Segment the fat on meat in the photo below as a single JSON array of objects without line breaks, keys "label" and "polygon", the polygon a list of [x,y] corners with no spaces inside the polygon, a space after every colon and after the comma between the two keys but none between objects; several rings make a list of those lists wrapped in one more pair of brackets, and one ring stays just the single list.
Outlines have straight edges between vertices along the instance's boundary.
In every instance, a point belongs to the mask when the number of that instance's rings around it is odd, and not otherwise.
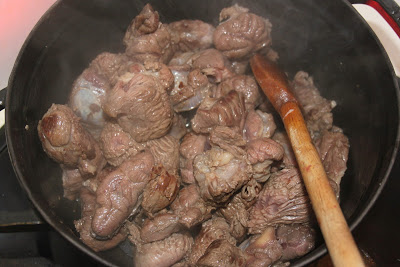
[{"label": "fat on meat", "polygon": [[188,128],[186,127],[187,121],[188,120],[179,114],[175,113],[172,121],[172,125],[170,130],[167,134],[173,137],[177,140],[181,140],[186,134],[188,132]]},{"label": "fat on meat", "polygon": [[230,59],[238,59],[251,56],[251,54],[269,46],[271,43],[271,33],[272,25],[268,20],[249,12],[247,8],[241,7],[237,5],[222,9],[220,16],[221,23],[216,27],[213,36],[213,40],[214,46]]},{"label": "fat on meat", "polygon": [[143,193],[143,197],[141,206],[148,214],[153,214],[165,208],[174,201],[176,197],[179,190],[180,182],[178,176],[178,174],[170,173],[161,165],[153,167],[151,174],[151,179],[144,189]]},{"label": "fat on meat", "polygon": [[194,176],[199,187],[202,198],[210,203],[217,205],[224,203],[238,190],[251,179],[250,173],[251,168],[244,159],[235,158],[231,153],[217,147],[213,147],[213,148],[195,157],[193,165],[194,169]]},{"label": "fat on meat", "polygon": [[244,123],[246,112],[245,104],[243,95],[235,91],[231,91],[225,95],[220,98],[207,98],[203,100],[198,109],[194,117],[191,121],[192,125],[192,129],[197,133],[209,133],[214,127],[219,126],[237,127],[241,128]]},{"label": "fat on meat", "polygon": [[199,134],[199,135],[192,132],[188,132],[184,137],[180,145],[179,149],[181,157],[180,158],[180,171],[183,183],[190,184],[195,183],[195,180],[193,172],[193,161],[196,156],[204,152],[208,147],[208,141],[206,136]]},{"label": "fat on meat", "polygon": [[94,234],[99,238],[109,238],[115,234],[132,212],[137,204],[139,196],[142,194],[143,190],[151,178],[151,171],[154,164],[154,159],[150,152],[145,151],[138,154],[122,163],[119,167],[105,177],[98,187],[96,193],[96,209],[92,223],[92,229]]},{"label": "fat on meat", "polygon": [[259,110],[250,110],[247,115],[244,125],[243,133],[245,140],[249,141],[260,138],[271,138],[273,135],[277,127],[274,121],[273,114],[263,112]]},{"label": "fat on meat", "polygon": [[186,234],[180,234],[176,233],[162,240],[141,245],[137,246],[136,253],[134,259],[134,264],[138,267],[168,267],[178,262],[183,259],[190,250],[192,246],[193,242],[193,238]]},{"label": "fat on meat", "polygon": [[215,145],[231,153],[237,158],[243,158],[246,153],[244,149],[246,142],[243,138],[238,127],[218,126],[211,130],[209,137],[211,145]]},{"label": "fat on meat", "polygon": [[175,47],[175,51],[187,52],[191,51],[202,50],[206,49],[212,46],[213,42],[212,39],[213,33],[215,29],[212,25],[204,22],[200,20],[180,20],[168,24],[168,28],[170,32],[171,36],[171,41]]},{"label": "fat on meat", "polygon": [[300,173],[297,169],[292,168],[290,169],[284,169],[273,174],[265,184],[255,203],[250,210],[250,220],[248,221],[249,233],[253,234],[260,233],[269,226],[275,226],[281,224],[308,223],[311,221],[313,215],[309,198],[301,178]]},{"label": "fat on meat", "polygon": [[64,192],[63,196],[68,199],[71,200],[76,200],[82,187],[82,185],[84,181],[80,172],[78,169],[74,169],[62,168],[62,183]]},{"label": "fat on meat", "polygon": [[80,234],[80,238],[84,243],[95,251],[102,251],[110,249],[116,246],[127,238],[127,230],[123,227],[112,237],[110,239],[102,240],[95,239],[92,235],[91,225],[93,217],[96,207],[96,196],[93,192],[86,188],[83,188],[80,193],[81,209],[81,219],[74,221],[75,227],[79,234]]},{"label": "fat on meat", "polygon": [[167,93],[158,79],[150,75],[140,73],[134,74],[127,73],[115,86],[107,95],[105,103],[103,107],[104,112],[113,118],[117,119],[119,125],[134,138],[136,142],[144,142],[153,139],[159,138],[167,134],[172,124],[173,112],[168,97]]},{"label": "fat on meat", "polygon": [[97,143],[94,139],[82,126],[79,119],[70,108],[64,105],[53,104],[38,123],[38,133],[44,150],[52,159],[68,168],[78,168],[83,178],[89,178],[95,176],[105,165],[105,160]]},{"label": "fat on meat", "polygon": [[218,86],[216,90],[212,96],[218,98],[228,93],[232,90],[243,93],[245,103],[248,110],[251,110],[257,107],[261,102],[262,98],[257,84],[253,76],[245,75],[236,75],[222,81]]},{"label": "fat on meat", "polygon": [[137,154],[144,149],[145,145],[140,143],[137,143],[128,133],[123,130],[119,124],[109,122],[105,124],[99,139],[99,144],[105,158],[110,165],[114,166],[118,166],[124,162],[128,158]]},{"label": "fat on meat", "polygon": [[159,16],[157,11],[154,11],[150,4],[147,4],[138,16],[136,16],[127,30],[123,41],[126,46],[125,53],[132,59],[143,63],[146,61],[158,61],[166,64],[173,56],[174,50],[171,40],[171,36],[167,25],[162,24],[159,20]]},{"label": "fat on meat", "polygon": [[201,198],[197,185],[191,184],[182,188],[179,193],[177,197],[170,207],[174,214],[179,215],[179,223],[188,229],[189,229],[211,218],[211,212],[216,209],[209,205]]},{"label": "fat on meat", "polygon": [[217,240],[221,239],[225,240],[234,246],[236,245],[236,239],[231,236],[229,232],[229,226],[224,218],[214,216],[213,218],[203,223],[200,233],[196,237],[193,244],[191,252],[188,258],[188,262],[190,266],[195,266],[198,261],[205,253],[210,244]]}]

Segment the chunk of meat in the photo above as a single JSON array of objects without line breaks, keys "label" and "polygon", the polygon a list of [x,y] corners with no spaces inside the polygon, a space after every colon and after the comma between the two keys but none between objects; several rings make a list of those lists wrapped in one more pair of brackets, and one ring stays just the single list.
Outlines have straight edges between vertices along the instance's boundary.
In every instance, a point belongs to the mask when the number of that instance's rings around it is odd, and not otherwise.
[{"label": "chunk of meat", "polygon": [[193,130],[197,133],[207,133],[211,131],[213,127],[220,126],[225,126],[232,127],[236,126],[240,128],[245,118],[245,114],[246,110],[243,95],[235,91],[230,91],[228,94],[218,99],[212,98],[207,98],[202,102],[197,111],[192,121],[192,126]]},{"label": "chunk of meat", "polygon": [[227,78],[234,76],[233,72],[229,68],[230,64],[226,57],[219,51],[215,49],[211,48],[199,52],[194,54],[191,59],[191,65],[193,69],[199,69],[206,75],[212,78],[215,83],[218,83],[222,81]]},{"label": "chunk of meat", "polygon": [[95,176],[105,165],[105,160],[95,140],[82,126],[79,119],[70,108],[64,105],[53,104],[38,123],[38,133],[44,150],[52,159],[68,168],[78,168],[83,177],[87,178]]},{"label": "chunk of meat", "polygon": [[262,138],[271,138],[274,133],[276,129],[276,125],[273,118],[272,114],[266,113],[259,110],[250,110],[247,115],[244,126],[243,134],[246,140],[250,141],[255,139]]},{"label": "chunk of meat", "polygon": [[181,20],[170,23],[168,26],[171,36],[172,42],[175,46],[177,51],[187,52],[190,51],[203,50],[208,48],[212,46],[212,38],[215,28],[211,25],[200,20]]},{"label": "chunk of meat", "polygon": [[92,227],[93,232],[97,237],[104,238],[113,236],[132,212],[136,205],[139,197],[142,193],[146,185],[150,180],[151,171],[154,164],[153,156],[148,152],[142,152],[121,164],[118,168],[105,177],[98,187],[96,194],[97,207],[93,218]]},{"label": "chunk of meat", "polygon": [[215,208],[207,204],[201,197],[199,193],[197,185],[191,184],[181,189],[177,197],[170,207],[175,214],[179,216],[179,223],[189,229],[196,225],[202,222],[211,218],[211,213]]},{"label": "chunk of meat", "polygon": [[250,233],[261,233],[266,227],[281,224],[306,223],[310,221],[312,214],[311,204],[298,170],[294,168],[290,169],[284,169],[273,174],[264,186],[255,204],[250,210],[250,219],[248,223]]},{"label": "chunk of meat", "polygon": [[172,119],[173,115],[170,103],[166,92],[158,79],[149,75],[140,73],[129,75],[126,80],[120,80],[112,90],[107,95],[106,101],[102,109],[110,116],[117,119],[118,123],[124,131],[128,132],[137,142],[144,142],[153,139],[159,138],[165,135],[169,130],[172,123]]},{"label": "chunk of meat", "polygon": [[82,182],[83,184],[84,180],[78,169],[74,169],[62,168],[63,173],[62,174],[62,181],[64,193],[63,196],[68,199],[71,200],[76,200],[82,187]]},{"label": "chunk of meat", "polygon": [[[146,61],[143,66],[144,70],[142,69],[139,71],[144,74],[151,75],[158,79],[164,89],[169,93],[173,89],[174,85],[174,77],[171,71],[165,64],[158,62],[148,62]],[[133,70],[134,73],[137,70]],[[141,68],[139,65],[139,69]]]},{"label": "chunk of meat", "polygon": [[174,51],[171,42],[171,36],[168,30],[168,27],[159,22],[159,17],[158,12],[154,11],[150,4],[147,4],[140,13],[136,16],[127,30],[123,41],[126,46],[126,54],[133,59],[143,63],[146,61],[157,61],[167,63],[172,58]]},{"label": "chunk of meat", "polygon": [[267,160],[271,160],[278,161],[282,159],[284,155],[284,149],[280,144],[269,138],[259,138],[248,142],[246,146],[247,158],[251,164],[255,164],[259,162],[263,162]]},{"label": "chunk of meat", "polygon": [[171,92],[170,95],[171,102],[176,112],[188,111],[198,107],[204,98],[209,97],[212,86],[209,82],[207,76],[202,73],[198,68],[194,70],[189,72],[185,70],[180,70],[172,67],[172,72],[175,78],[175,86]]},{"label": "chunk of meat", "polygon": [[247,60],[240,60],[236,61],[231,61],[230,68],[235,74],[242,75],[249,71],[249,67],[250,69],[249,61]]},{"label": "chunk of meat", "polygon": [[186,254],[190,251],[193,243],[193,239],[191,236],[183,234],[172,234],[171,236],[164,239],[163,240],[145,244],[137,247],[137,250],[135,255],[134,262],[135,266],[140,267],[166,267],[170,266],[184,258]]},{"label": "chunk of meat", "polygon": [[306,225],[298,224],[291,225],[283,225],[277,228],[276,232],[277,240],[281,245],[283,249],[283,254],[281,260],[285,261],[293,259],[302,256],[306,254],[314,248],[316,235],[315,230]]},{"label": "chunk of meat", "polygon": [[123,227],[119,230],[117,234],[111,238],[106,240],[98,240],[93,237],[91,231],[91,225],[93,217],[96,207],[96,195],[87,188],[83,188],[80,193],[81,209],[81,219],[74,222],[76,230],[80,233],[80,239],[87,245],[95,251],[102,251],[110,249],[116,246],[121,242],[126,239],[127,233],[126,229]]},{"label": "chunk of meat", "polygon": [[153,33],[158,29],[160,23],[159,20],[159,15],[157,11],[154,11],[153,7],[149,4],[146,4],[141,11],[133,20],[125,33],[124,42],[126,45],[133,41],[136,37],[143,35]]},{"label": "chunk of meat", "polygon": [[148,214],[153,214],[165,208],[174,201],[177,194],[179,190],[180,183],[177,174],[168,173],[165,168],[161,166],[153,167],[151,175],[151,179],[144,189],[143,194],[142,207]]},{"label": "chunk of meat", "polygon": [[209,246],[213,241],[221,239],[225,240],[229,243],[234,246],[236,245],[236,240],[230,235],[229,230],[229,226],[223,218],[219,217],[214,217],[202,224],[202,227],[200,232],[196,237],[190,254],[188,260],[189,265],[195,265],[200,258],[204,255],[206,251]]},{"label": "chunk of meat", "polygon": [[182,178],[182,182],[189,184],[195,183],[195,180],[193,172],[193,161],[196,155],[198,155],[202,153],[206,150],[207,146],[207,137],[204,135],[198,135],[191,132],[186,134],[183,139],[179,149],[181,157],[180,162],[180,171]]},{"label": "chunk of meat", "polygon": [[81,184],[92,192],[96,192],[99,185],[107,176],[110,172],[111,173],[114,169],[115,168],[108,166],[106,167],[100,171],[100,173],[94,177],[86,180]]},{"label": "chunk of meat", "polygon": [[124,162],[128,158],[135,155],[144,149],[144,145],[136,142],[135,140],[116,123],[106,123],[100,135],[99,144],[104,156],[108,163],[114,166],[118,166]]},{"label": "chunk of meat", "polygon": [[96,57],[90,64],[89,68],[92,69],[101,76],[106,78],[108,82],[111,86],[114,86],[118,80],[119,77],[129,70],[130,65],[133,64],[125,54],[119,54],[121,53],[116,54],[107,52],[103,52]]},{"label": "chunk of meat", "polygon": [[218,98],[229,93],[232,89],[243,94],[245,103],[248,110],[252,110],[260,104],[262,99],[260,94],[259,89],[254,77],[247,75],[236,75],[226,79],[221,82],[218,86],[216,91],[213,96]]},{"label": "chunk of meat", "polygon": [[146,146],[147,148],[153,156],[155,161],[155,164],[163,166],[169,173],[173,174],[177,174],[179,166],[179,141],[170,135],[167,135],[160,138],[151,140],[146,142]]},{"label": "chunk of meat", "polygon": [[347,137],[342,133],[341,129],[334,127],[334,131],[327,131],[323,133],[321,137],[317,139],[315,143],[323,164],[325,170],[329,179],[334,182],[337,186],[337,196],[339,193],[340,183],[343,176],[347,168],[347,164],[349,149],[349,141]]},{"label": "chunk of meat", "polygon": [[213,35],[213,40],[214,46],[230,59],[238,59],[251,56],[251,54],[269,46],[271,42],[271,31],[272,25],[268,20],[249,12],[246,8],[242,8],[236,4],[235,6],[222,9],[220,16],[220,21],[222,21],[216,28]]},{"label": "chunk of meat", "polygon": [[213,147],[213,148],[195,157],[193,167],[194,165],[194,176],[200,189],[200,194],[204,200],[217,205],[225,202],[238,190],[246,183],[250,180],[250,167],[244,159],[237,159],[232,154],[217,147]]},{"label": "chunk of meat", "polygon": [[269,266],[273,263],[281,258],[283,253],[283,249],[281,245],[278,241],[276,237],[275,228],[273,227],[268,227],[262,234],[256,238],[252,238],[252,240],[250,244],[245,250],[247,261],[247,266],[254,266],[265,267]]},{"label": "chunk of meat", "polygon": [[146,219],[140,231],[141,240],[146,243],[162,240],[162,239],[166,238],[172,234],[178,232],[182,227],[179,222],[179,218],[177,215],[169,213],[163,213],[158,215],[151,219]]},{"label": "chunk of meat", "polygon": [[210,133],[210,142],[212,145],[216,145],[232,154],[237,158],[243,158],[246,153],[244,149],[246,145],[246,141],[245,141],[240,133],[239,129],[237,127],[233,128],[228,127],[224,126],[216,126]]},{"label": "chunk of meat", "polygon": [[314,85],[312,77],[310,77],[308,73],[299,70],[296,74],[292,83],[291,83],[293,91],[302,108],[307,127],[310,132],[312,138],[314,139],[318,134],[323,132],[332,128],[333,119],[332,110],[336,105],[336,101],[330,101],[326,99],[321,96],[319,91]]},{"label": "chunk of meat", "polygon": [[196,266],[203,267],[216,267],[223,266],[242,267],[246,266],[246,259],[244,254],[237,246],[233,245],[226,240],[222,239],[219,239],[212,242],[208,247],[204,254],[197,262]]},{"label": "chunk of meat", "polygon": [[253,179],[246,184],[242,187],[241,192],[235,194],[230,202],[226,206],[219,209],[218,212],[225,218],[227,222],[230,226],[230,234],[234,237],[239,241],[243,240],[247,233],[247,223],[249,215],[248,209],[254,204],[263,186]]}]

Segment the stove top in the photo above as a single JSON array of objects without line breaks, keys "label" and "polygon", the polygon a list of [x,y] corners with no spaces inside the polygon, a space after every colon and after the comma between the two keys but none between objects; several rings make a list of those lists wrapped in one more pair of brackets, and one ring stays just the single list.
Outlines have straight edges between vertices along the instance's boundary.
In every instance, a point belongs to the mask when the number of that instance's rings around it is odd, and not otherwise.
[{"label": "stove top", "polygon": [[[70,266],[74,265],[99,266],[94,260],[84,254],[63,238],[45,222],[34,208],[21,188],[15,175],[9,157],[5,139],[4,128],[0,128],[0,259],[0,266]],[[366,217],[357,228],[353,231],[355,239],[360,248],[374,260],[377,266],[400,266],[400,252],[398,243],[400,239],[400,233],[397,229],[399,208],[397,198],[400,188],[400,156],[398,155],[391,174],[381,195]],[[2,63],[0,71],[0,89],[6,86],[6,80],[10,74],[13,63],[22,44],[30,30],[43,13],[56,1],[53,0],[29,1],[25,0],[14,0],[12,1],[0,1],[0,42],[2,46],[0,57]],[[28,21],[22,23],[15,28],[22,34],[15,36],[13,31],[5,30],[5,16],[9,21],[17,21],[21,15],[21,10],[18,11],[19,16],[15,17],[16,7],[22,7],[22,13],[29,17]],[[399,50],[395,50],[393,66],[400,66]],[[355,8],[361,12],[372,12],[364,5],[359,5]],[[4,124],[4,110],[0,115],[0,127]],[[8,42],[8,46],[3,46],[5,40],[13,39],[13,43]],[[380,23],[375,22],[375,28],[382,27]],[[400,45],[391,45],[396,49],[400,49]],[[8,37],[4,37],[4,33],[9,33]]]}]

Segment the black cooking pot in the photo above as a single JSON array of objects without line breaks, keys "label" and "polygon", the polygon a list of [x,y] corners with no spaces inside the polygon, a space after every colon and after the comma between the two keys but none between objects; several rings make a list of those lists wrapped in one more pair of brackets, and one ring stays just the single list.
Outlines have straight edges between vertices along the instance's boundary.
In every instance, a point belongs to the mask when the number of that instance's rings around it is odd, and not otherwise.
[{"label": "black cooking pot", "polygon": [[[324,97],[335,100],[338,104],[334,111],[334,124],[343,128],[351,144],[347,171],[341,185],[341,207],[352,229],[361,221],[381,191],[392,166],[398,145],[399,112],[398,89],[393,70],[384,51],[362,19],[347,2],[339,0],[324,1],[314,0],[261,0],[257,1],[233,1],[250,8],[253,12],[270,19],[273,25],[273,48],[277,50],[280,56],[279,62],[292,78],[297,70],[305,70],[313,75],[315,83]],[[74,80],[88,65],[95,56],[103,51],[118,52],[124,51],[122,40],[125,31],[130,22],[140,11],[147,1],[127,0],[70,0],[57,2],[33,30],[20,53],[9,81],[6,105],[6,126],[8,147],[16,174],[31,200],[47,222],[79,248],[102,263],[109,265],[132,265],[131,250],[127,243],[106,252],[96,253],[80,242],[72,221],[80,217],[79,203],[66,200],[62,196],[61,169],[43,151],[37,133],[37,123],[52,103],[65,103]],[[148,0],[160,14],[163,23],[183,19],[201,19],[216,25],[219,11],[224,7],[232,5],[232,1]],[[294,262],[292,266],[301,266],[312,261],[326,252],[325,245],[320,245],[315,250]]]}]

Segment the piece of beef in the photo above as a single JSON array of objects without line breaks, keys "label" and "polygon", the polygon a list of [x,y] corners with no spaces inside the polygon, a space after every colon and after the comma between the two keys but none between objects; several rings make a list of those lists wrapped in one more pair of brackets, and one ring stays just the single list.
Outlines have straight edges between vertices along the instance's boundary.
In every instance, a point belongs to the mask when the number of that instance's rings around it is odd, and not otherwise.
[{"label": "piece of beef", "polygon": [[109,174],[116,169],[110,166],[107,166],[98,173],[95,177],[86,180],[81,184],[85,187],[91,191],[95,193],[96,192],[99,185],[107,176]]},{"label": "piece of beef", "polygon": [[175,53],[173,57],[168,64],[171,68],[172,67],[177,70],[185,71],[190,71],[193,57],[196,53],[197,52],[179,52],[179,51]]},{"label": "piece of beef", "polygon": [[294,93],[301,106],[307,126],[313,140],[318,134],[323,132],[332,128],[333,116],[331,111],[336,105],[336,101],[330,101],[326,99],[321,96],[319,91],[314,85],[312,77],[310,77],[308,73],[301,71],[297,72],[291,85]]},{"label": "piece of beef", "polygon": [[82,187],[82,182],[83,184],[84,180],[78,169],[70,169],[61,167],[63,171],[62,176],[62,181],[64,193],[63,196],[68,199],[71,200],[76,200]]},{"label": "piece of beef", "polygon": [[179,222],[179,216],[172,213],[161,213],[151,219],[146,219],[140,231],[141,240],[146,243],[162,240],[162,239],[166,238],[172,234],[178,232],[182,227]]},{"label": "piece of beef", "polygon": [[170,173],[162,166],[160,165],[152,168],[151,179],[144,189],[143,194],[142,207],[148,214],[153,214],[165,208],[174,201],[179,189],[180,184],[178,174]]},{"label": "piece of beef", "polygon": [[202,50],[206,49],[212,46],[212,38],[215,28],[211,25],[200,20],[181,20],[170,23],[168,26],[171,36],[171,40],[175,47],[175,50],[185,52],[191,51]]},{"label": "piece of beef", "polygon": [[259,110],[250,110],[247,115],[244,126],[243,134],[245,139],[249,141],[260,138],[270,138],[274,133],[276,129],[276,125],[273,118],[272,114],[266,113]]},{"label": "piece of beef", "polygon": [[118,166],[124,162],[128,158],[135,155],[144,149],[145,145],[138,143],[126,132],[118,124],[109,122],[105,124],[100,136],[99,143],[100,147],[107,162],[113,166]]},{"label": "piece of beef", "polygon": [[251,164],[261,163],[267,160],[271,160],[278,161],[282,159],[284,155],[284,149],[280,144],[269,138],[259,138],[248,142],[246,146],[247,158]]},{"label": "piece of beef", "polygon": [[226,202],[230,197],[246,183],[250,180],[251,176],[250,175],[251,168],[244,159],[237,159],[232,154],[217,147],[213,147],[213,148],[195,157],[193,165],[194,169],[194,176],[200,189],[200,194],[204,200],[216,205]]},{"label": "piece of beef", "polygon": [[210,132],[213,128],[217,126],[240,127],[244,122],[246,110],[243,95],[235,91],[230,91],[228,94],[218,99],[212,98],[207,98],[203,100],[198,109],[192,121],[192,129],[197,133],[206,133]]},{"label": "piece of beef", "polygon": [[196,237],[190,254],[188,260],[189,265],[194,266],[200,258],[204,255],[206,251],[209,246],[213,241],[221,239],[225,240],[229,243],[234,246],[236,245],[236,240],[230,235],[229,230],[229,226],[223,218],[219,217],[213,217],[213,218],[203,223],[200,233]]},{"label": "piece of beef", "polygon": [[248,209],[254,204],[263,186],[257,182],[252,178],[247,184],[242,187],[241,192],[235,194],[231,200],[226,206],[219,209],[218,212],[220,214],[224,217],[230,226],[230,232],[232,236],[236,238],[239,242],[243,240],[247,233],[247,223],[249,215]]},{"label": "piece of beef", "polygon": [[240,133],[240,130],[236,127],[232,128],[224,126],[218,126],[211,130],[209,138],[211,145],[216,145],[232,154],[237,158],[243,158],[246,153],[244,149],[246,145],[246,141],[245,141]]},{"label": "piece of beef", "polygon": [[246,257],[247,261],[247,266],[264,267],[270,266],[273,263],[281,258],[283,253],[283,249],[281,245],[278,241],[276,237],[276,232],[274,227],[267,227],[262,234],[257,237],[251,238],[250,244],[245,250]]},{"label": "piece of beef", "polygon": [[153,139],[159,138],[165,135],[169,130],[172,123],[173,114],[167,93],[158,79],[150,75],[142,74],[129,74],[122,78],[108,94],[103,108],[104,112],[110,116],[117,119],[118,123],[124,131],[128,132],[137,142],[144,142]]},{"label": "piece of beef", "polygon": [[159,241],[153,242],[138,246],[136,252],[134,259],[134,265],[138,267],[166,267],[170,266],[184,258],[191,248],[193,243],[193,239],[191,236],[184,234],[172,234],[171,236]]},{"label": "piece of beef", "polygon": [[206,150],[208,142],[207,141],[207,137],[204,135],[198,135],[192,132],[185,135],[182,141],[179,149],[181,157],[180,162],[180,171],[182,178],[182,182],[189,184],[195,183],[195,180],[193,172],[193,161],[196,155],[198,155],[202,153]]},{"label": "piece of beef", "polygon": [[174,53],[172,44],[171,43],[171,36],[168,30],[168,27],[159,22],[159,16],[157,12],[153,10],[150,4],[147,4],[138,16],[136,16],[127,30],[123,41],[126,46],[126,54],[133,59],[143,63],[146,61],[158,61],[166,63],[170,60]]},{"label": "piece of beef", "polygon": [[283,159],[283,163],[286,167],[287,168],[295,167],[297,166],[297,162],[289,139],[285,131],[278,131],[280,132],[276,132],[273,136],[272,139],[278,143],[283,147],[285,154]]},{"label": "piece of beef", "polygon": [[188,120],[179,114],[175,113],[172,121],[172,125],[170,130],[167,134],[173,137],[177,140],[181,140],[183,136],[185,136],[188,131],[188,128],[186,127],[187,121]]},{"label": "piece of beef", "polygon": [[228,93],[232,90],[243,93],[245,103],[248,110],[251,110],[258,106],[261,102],[260,101],[262,100],[258,86],[253,76],[245,75],[236,75],[222,81],[218,86],[216,91],[214,93],[213,97],[218,98]]},{"label": "piece of beef", "polygon": [[129,70],[130,65],[133,64],[125,54],[119,54],[121,53],[115,54],[116,53],[103,52],[96,57],[90,64],[89,68],[93,70],[98,74],[106,78],[111,87],[115,85],[119,77]]},{"label": "piece of beef", "polygon": [[315,144],[318,151],[328,178],[337,185],[332,187],[335,189],[336,195],[339,196],[339,192],[340,184],[342,178],[347,168],[346,164],[347,164],[349,149],[349,141],[347,137],[342,133],[341,128],[333,127],[334,131],[326,131],[316,140]]},{"label": "piece of beef", "polygon": [[[174,86],[174,76],[169,68],[169,67],[162,63],[158,62],[146,62],[143,64],[144,70],[142,69],[139,71],[144,74],[151,75],[158,79],[161,84],[165,90],[169,93],[170,93]],[[133,71],[133,72],[137,71],[137,69]],[[132,73],[132,68],[131,67],[131,71]]]},{"label": "piece of beef", "polygon": [[159,15],[157,11],[154,11],[153,7],[150,4],[146,4],[143,8],[141,12],[134,18],[127,30],[124,39],[124,43],[127,44],[132,41],[139,36],[147,34],[154,33],[158,28],[160,23],[159,20]]},{"label": "piece of beef", "polygon": [[256,202],[250,210],[250,219],[248,223],[250,233],[261,233],[266,227],[281,224],[308,223],[311,220],[312,212],[310,201],[298,170],[294,168],[290,169],[284,169],[271,175],[270,179],[265,184]]},{"label": "piece of beef", "polygon": [[249,71],[250,66],[249,64],[249,60],[240,60],[236,61],[231,61],[230,68],[235,74],[242,75]]},{"label": "piece of beef", "polygon": [[81,209],[81,219],[74,222],[76,230],[80,233],[80,239],[87,245],[95,251],[102,251],[110,249],[116,246],[121,242],[126,239],[127,233],[126,229],[123,226],[111,239],[103,240],[97,240],[92,236],[91,225],[93,217],[96,207],[96,195],[87,188],[83,188],[80,193]]},{"label": "piece of beef", "polygon": [[124,162],[115,170],[105,177],[98,187],[96,194],[97,207],[93,218],[92,227],[93,233],[100,238],[105,238],[113,236],[132,212],[137,204],[138,199],[146,185],[150,179],[151,170],[154,164],[153,156],[148,152],[142,152],[129,159]]},{"label": "piece of beef", "polygon": [[106,117],[102,109],[102,105],[105,100],[107,91],[110,91],[110,84],[107,79],[92,68],[89,67],[77,78],[73,84],[69,99],[68,106],[73,110],[75,114],[81,118],[82,125],[96,138],[98,137],[105,123]]},{"label": "piece of beef", "polygon": [[153,156],[155,161],[155,164],[163,166],[169,173],[173,174],[177,174],[179,166],[179,141],[170,135],[167,135],[160,138],[151,140],[146,142],[146,146]]},{"label": "piece of beef", "polygon": [[226,240],[222,239],[219,239],[214,241],[210,244],[205,252],[201,258],[197,261],[196,266],[203,267],[216,267],[223,266],[242,267],[246,266],[246,259],[244,254],[237,246],[233,245]]},{"label": "piece of beef", "polygon": [[269,46],[271,42],[271,31],[272,25],[268,20],[249,12],[248,9],[236,5],[231,7],[222,9],[220,16],[220,21],[222,21],[216,28],[213,35],[213,42],[216,48],[221,51],[226,56],[231,59],[238,59],[251,56],[251,54]]},{"label": "piece of beef", "polygon": [[189,72],[185,70],[181,70],[174,67],[170,67],[175,78],[175,86],[170,94],[170,99],[175,111],[178,112],[188,111],[198,107],[204,98],[210,96],[210,92],[212,87],[206,75],[205,75],[198,69],[193,70]]},{"label": "piece of beef", "polygon": [[197,185],[191,184],[181,189],[177,197],[170,207],[175,214],[179,216],[179,223],[189,229],[196,225],[197,225],[210,218],[211,218],[211,213],[215,208],[209,205],[201,198]]},{"label": "piece of beef", "polygon": [[229,68],[230,64],[226,57],[219,51],[215,49],[211,48],[199,52],[194,54],[190,60],[193,69],[199,69],[203,73],[209,77],[212,78],[213,82],[218,83],[230,77],[234,76],[234,74]]},{"label": "piece of beef", "polygon": [[95,176],[105,165],[105,161],[98,145],[94,139],[82,126],[79,119],[70,108],[64,105],[53,104],[38,123],[38,133],[44,150],[52,159],[68,168],[78,168],[83,178],[87,178]]},{"label": "piece of beef", "polygon": [[283,225],[277,228],[276,233],[277,239],[283,249],[283,254],[281,260],[284,261],[290,260],[304,255],[310,251],[314,248],[316,235],[314,230],[308,226],[300,224],[293,224],[291,225]]}]

